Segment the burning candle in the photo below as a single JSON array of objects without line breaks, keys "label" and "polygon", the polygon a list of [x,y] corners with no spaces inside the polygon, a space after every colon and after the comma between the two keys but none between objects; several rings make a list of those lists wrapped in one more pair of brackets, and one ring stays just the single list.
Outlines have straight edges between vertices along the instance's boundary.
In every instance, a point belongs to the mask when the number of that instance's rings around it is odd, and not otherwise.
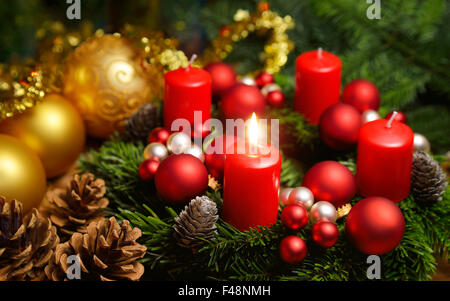
[{"label": "burning candle", "polygon": [[191,125],[192,130],[194,127],[194,111],[202,111],[202,120],[206,120],[210,119],[211,103],[211,77],[209,73],[200,68],[192,67],[192,63],[196,56],[194,54],[187,68],[181,68],[165,73],[164,105],[164,124],[167,129],[171,128],[172,123],[175,119],[182,118],[188,120]]},{"label": "burning candle", "polygon": [[[244,143],[244,147],[240,148],[237,142],[227,149],[224,171],[224,188],[222,217],[224,220],[240,230],[247,230],[251,227],[261,226],[265,226],[269,227],[277,221],[278,207],[278,194],[280,186],[280,180],[281,158],[279,151],[274,147],[270,145],[260,145],[258,142],[258,135],[257,122],[254,112],[248,130],[249,141]],[[240,149],[245,151],[238,152]]]},{"label": "burning candle", "polygon": [[341,61],[335,54],[324,51],[320,48],[316,51],[311,51],[301,54],[296,61],[296,85],[294,110],[304,115],[307,120],[312,124],[317,124],[322,113],[325,109],[334,104],[339,102],[340,95],[341,75]]},{"label": "burning candle", "polygon": [[413,152],[413,145],[414,135],[412,130],[405,124],[394,120],[396,114],[394,113],[389,120],[381,119],[366,123],[361,129],[358,143],[357,166],[356,178],[359,194],[367,197],[372,196],[381,196],[397,202],[401,201],[409,195]]}]

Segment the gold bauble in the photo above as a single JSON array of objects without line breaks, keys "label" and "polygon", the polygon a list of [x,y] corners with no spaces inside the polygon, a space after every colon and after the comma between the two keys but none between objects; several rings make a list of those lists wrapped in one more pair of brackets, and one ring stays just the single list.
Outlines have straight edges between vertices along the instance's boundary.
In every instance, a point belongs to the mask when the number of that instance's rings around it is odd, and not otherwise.
[{"label": "gold bauble", "polygon": [[46,172],[47,177],[51,178],[63,174],[76,160],[83,150],[85,142],[85,130],[82,118],[74,106],[67,100],[63,97],[57,94],[47,94],[42,101],[33,108],[26,111],[26,112],[0,122],[0,132],[17,138],[35,152],[41,160]]},{"label": "gold bauble", "polygon": [[151,81],[142,66],[142,59],[129,40],[113,35],[106,35],[91,39],[83,43],[68,56],[63,76],[63,94],[74,103],[85,121],[88,134],[95,137],[106,138],[116,130],[121,131],[125,120],[145,103],[150,101],[152,97]]},{"label": "gold bauble", "polygon": [[9,136],[0,134],[0,196],[4,196],[9,201],[15,199],[22,202],[24,211],[29,211],[34,207],[38,207],[46,191],[46,178],[44,169],[41,162],[36,154],[30,149],[16,138]]}]

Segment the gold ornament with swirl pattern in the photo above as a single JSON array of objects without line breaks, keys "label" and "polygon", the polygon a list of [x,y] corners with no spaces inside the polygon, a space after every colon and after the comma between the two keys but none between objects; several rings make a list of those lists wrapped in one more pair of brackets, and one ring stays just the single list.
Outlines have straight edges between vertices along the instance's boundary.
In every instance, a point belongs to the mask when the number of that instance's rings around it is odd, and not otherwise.
[{"label": "gold ornament with swirl pattern", "polygon": [[85,121],[87,132],[93,137],[106,138],[114,132],[122,130],[123,122],[146,102],[150,102],[158,88],[152,85],[152,81],[142,66],[142,59],[129,40],[118,35],[105,35],[101,37],[96,37],[86,41],[78,47],[68,56],[63,74],[63,94],[75,104]]}]

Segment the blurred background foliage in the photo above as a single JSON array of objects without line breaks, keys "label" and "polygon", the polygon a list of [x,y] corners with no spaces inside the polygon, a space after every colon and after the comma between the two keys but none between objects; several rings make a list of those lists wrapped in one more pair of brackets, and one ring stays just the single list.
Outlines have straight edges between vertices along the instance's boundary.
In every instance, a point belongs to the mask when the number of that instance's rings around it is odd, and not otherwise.
[{"label": "blurred background foliage", "polygon": [[[372,81],[379,87],[382,97],[382,105],[379,112],[383,115],[394,109],[399,109],[407,113],[410,125],[414,130],[428,137],[435,153],[444,154],[450,149],[450,108],[450,3],[445,0],[399,0],[381,1],[381,20],[370,20],[365,16],[368,5],[365,0],[269,0],[270,8],[283,16],[289,14],[295,20],[295,28],[288,32],[290,39],[294,42],[295,48],[281,73],[289,77],[294,77],[295,59],[299,53],[320,47],[339,55],[343,62],[343,85],[356,78],[364,78]],[[126,23],[162,30],[168,35],[179,39],[181,48],[189,56],[193,53],[201,53],[218,34],[220,28],[231,23],[237,9],[256,10],[257,0],[139,0],[130,1],[116,0],[81,0],[81,20],[67,20],[66,15],[67,5],[65,0],[1,0],[0,5],[0,62],[35,56],[36,43],[35,34],[45,21],[59,21],[71,29],[78,29],[83,22],[92,23],[95,28],[102,28],[109,32],[119,31]],[[237,45],[226,61],[232,64],[241,75],[262,65],[257,54],[263,49],[266,37],[250,36]]]}]

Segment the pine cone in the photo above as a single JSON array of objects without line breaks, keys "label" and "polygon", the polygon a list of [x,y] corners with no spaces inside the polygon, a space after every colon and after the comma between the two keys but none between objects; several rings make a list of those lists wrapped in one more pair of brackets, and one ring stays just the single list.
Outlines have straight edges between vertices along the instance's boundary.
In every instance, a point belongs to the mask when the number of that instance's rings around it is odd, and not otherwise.
[{"label": "pine cone", "polygon": [[44,218],[35,208],[27,215],[23,218],[22,204],[14,200],[8,204],[3,197],[0,197],[0,281],[35,280],[41,280],[45,279],[44,267],[48,263],[59,240],[56,229],[48,218]]},{"label": "pine cone", "polygon": [[86,233],[87,226],[92,222],[104,218],[103,210],[109,205],[109,200],[103,197],[106,191],[105,184],[102,179],[98,179],[94,180],[94,175],[90,173],[80,175],[75,175],[65,190],[61,189],[56,189],[49,194],[50,207],[45,209],[51,220],[58,229],[58,233],[62,242],[67,241],[74,232]]},{"label": "pine cone", "polygon": [[442,196],[447,186],[446,175],[442,170],[438,162],[433,159],[430,155],[423,151],[419,151],[414,154],[412,167],[411,184],[412,193],[417,201],[426,202],[438,202],[442,200]]},{"label": "pine cone", "polygon": [[105,219],[89,224],[86,234],[74,233],[70,240],[57,246],[51,263],[44,269],[48,279],[55,281],[68,280],[67,273],[74,261],[68,261],[69,256],[76,255],[80,266],[80,280],[100,280],[104,281],[121,280],[139,280],[144,272],[144,265],[135,261],[146,254],[146,248],[135,241],[141,236],[141,231],[138,227],[132,229],[128,221],[124,220],[120,225],[113,216],[109,220]]},{"label": "pine cone", "polygon": [[140,109],[128,118],[125,122],[125,133],[124,135],[127,140],[134,141],[141,141],[146,142],[151,130],[158,126],[158,116],[157,109],[152,103],[148,103],[143,105]]},{"label": "pine cone", "polygon": [[178,242],[178,245],[185,248],[189,248],[196,252],[198,247],[204,243],[204,241],[198,238],[207,239],[212,239],[216,230],[216,223],[218,219],[216,204],[206,196],[197,197],[191,201],[179,215],[180,216],[175,218],[174,231],[174,236]]}]

